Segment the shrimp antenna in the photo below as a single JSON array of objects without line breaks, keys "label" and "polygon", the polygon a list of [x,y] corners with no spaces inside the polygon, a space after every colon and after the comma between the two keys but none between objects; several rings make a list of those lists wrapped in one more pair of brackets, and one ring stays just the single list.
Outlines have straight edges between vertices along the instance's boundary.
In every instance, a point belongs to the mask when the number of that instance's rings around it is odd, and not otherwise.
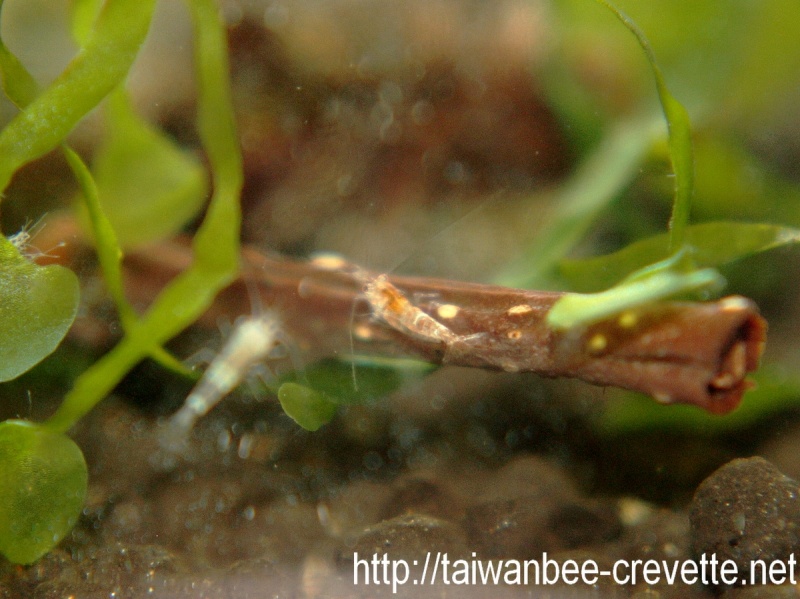
[{"label": "shrimp antenna", "polygon": [[[332,252],[321,252],[311,257],[311,263],[322,269],[329,271],[337,271],[350,275],[361,284],[365,284],[368,278],[364,270],[357,265],[349,262],[340,255]],[[355,311],[357,300],[353,302],[350,313],[349,326],[349,338],[351,362],[351,370],[354,390],[358,392],[358,387],[355,362],[355,353],[353,335],[353,331],[355,324]]]},{"label": "shrimp antenna", "polygon": [[[354,389],[355,393],[359,391],[356,372],[356,364],[354,344],[353,333],[355,326],[355,314],[356,306],[358,299],[351,306],[349,326],[349,335],[351,362],[351,370]],[[350,263],[347,267],[350,273],[361,285],[365,285],[368,280],[368,276],[365,270],[356,264]]]},{"label": "shrimp antenna", "polygon": [[357,380],[355,360],[355,353],[354,346],[353,331],[355,324],[355,314],[356,302],[354,301],[352,305],[350,313],[349,332],[349,338],[351,354],[351,369],[354,391],[357,392],[359,391]]},{"label": "shrimp antenna", "polygon": [[[272,308],[269,309],[265,308],[256,280],[244,274],[241,277],[246,287],[253,315],[253,318],[263,321],[271,321],[276,322],[280,320],[280,309]],[[303,362],[298,351],[298,348],[292,340],[290,335],[281,327],[276,327],[275,336],[286,352],[285,357],[288,357],[294,371],[300,374],[305,380],[305,375],[302,368]]]},{"label": "shrimp antenna", "polygon": [[258,317],[262,317],[266,312],[263,302],[259,293],[258,288],[251,278],[244,274],[240,277],[245,286],[248,296],[250,305],[251,313]]}]

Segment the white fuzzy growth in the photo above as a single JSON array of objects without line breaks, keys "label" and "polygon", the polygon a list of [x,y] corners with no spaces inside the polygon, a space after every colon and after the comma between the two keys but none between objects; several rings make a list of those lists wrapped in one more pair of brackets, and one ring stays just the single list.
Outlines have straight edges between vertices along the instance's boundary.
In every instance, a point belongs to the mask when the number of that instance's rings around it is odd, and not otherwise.
[{"label": "white fuzzy growth", "polygon": [[24,228],[15,234],[8,236],[9,242],[16,247],[19,252],[22,253],[26,251],[29,245],[30,241],[32,237],[30,233]]},{"label": "white fuzzy growth", "polygon": [[32,240],[42,229],[44,225],[42,218],[33,223],[29,221],[16,233],[7,237],[8,240],[22,255],[30,260],[35,260],[42,257],[54,257],[48,252],[64,246],[65,242],[60,242],[55,246],[46,251],[42,251],[31,244]]}]

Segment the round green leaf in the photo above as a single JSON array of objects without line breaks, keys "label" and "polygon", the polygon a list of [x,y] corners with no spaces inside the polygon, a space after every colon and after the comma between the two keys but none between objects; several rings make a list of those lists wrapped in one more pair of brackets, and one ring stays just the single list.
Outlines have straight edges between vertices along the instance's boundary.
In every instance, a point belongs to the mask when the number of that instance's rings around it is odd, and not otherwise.
[{"label": "round green leaf", "polygon": [[64,337],[76,316],[79,298],[79,287],[77,277],[69,269],[56,265],[38,266],[26,258],[4,237],[0,234],[0,382],[12,379],[28,370],[52,352]]},{"label": "round green leaf", "polygon": [[282,384],[278,391],[278,398],[285,413],[304,429],[311,431],[315,431],[332,419],[336,411],[337,404],[326,398],[323,394],[304,386],[290,382]]},{"label": "round green leaf", "polygon": [[33,563],[51,549],[69,532],[76,522],[83,506],[87,490],[88,472],[82,453],[76,444],[66,436],[39,425],[19,420],[0,422],[0,552],[13,562],[23,564]]},{"label": "round green leaf", "polygon": [[205,170],[196,157],[183,149],[136,114],[122,90],[111,95],[107,105],[109,130],[107,142],[98,150],[94,160],[93,170],[101,204],[123,249],[168,237],[176,232],[199,212],[206,198],[207,186]]}]

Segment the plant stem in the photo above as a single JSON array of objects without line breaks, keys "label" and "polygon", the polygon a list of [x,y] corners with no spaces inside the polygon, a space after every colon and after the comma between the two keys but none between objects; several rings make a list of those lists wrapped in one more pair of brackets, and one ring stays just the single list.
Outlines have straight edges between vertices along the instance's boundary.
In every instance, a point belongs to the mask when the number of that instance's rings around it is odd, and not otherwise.
[{"label": "plant stem", "polygon": [[[344,353],[350,346],[351,335],[357,352],[366,355],[415,357],[435,363],[579,378],[600,385],[611,385],[644,392],[666,402],[691,403],[718,414],[733,410],[749,385],[744,376],[758,366],[767,327],[752,301],[737,296],[710,303],[658,302],[633,309],[593,325],[559,334],[546,324],[547,312],[563,293],[522,290],[439,279],[389,276],[389,280],[417,307],[468,341],[448,345],[406,334],[367,314],[352,321],[353,305],[364,304],[361,281],[351,273],[323,270],[311,263],[274,259],[251,248],[244,248],[244,277],[219,295],[214,310],[205,315],[205,322],[211,327],[221,315],[236,316],[250,311],[245,282],[258,289],[262,304],[276,307],[291,340],[304,351],[303,359],[312,360]],[[157,281],[170,276],[169,270],[182,268],[190,256],[183,245],[172,242],[130,256],[125,265],[130,287],[144,297],[156,292]]]}]

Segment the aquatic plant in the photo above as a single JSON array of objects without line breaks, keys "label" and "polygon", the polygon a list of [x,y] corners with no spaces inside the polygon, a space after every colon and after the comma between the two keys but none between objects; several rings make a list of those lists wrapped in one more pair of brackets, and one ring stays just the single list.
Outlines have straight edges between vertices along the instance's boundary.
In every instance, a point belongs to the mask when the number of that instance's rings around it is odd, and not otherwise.
[{"label": "aquatic plant", "polygon": [[[97,2],[77,2],[74,11],[74,31],[82,49],[58,79],[40,93],[33,79],[5,46],[0,48],[5,92],[22,110],[0,134],[0,188],[5,188],[16,169],[60,145],[82,189],[109,291],[116,302],[125,331],[122,342],[77,379],[58,410],[45,424],[11,421],[0,424],[0,452],[4,494],[0,511],[0,552],[18,563],[32,563],[62,539],[78,518],[86,492],[86,467],[81,452],[64,433],[101,400],[135,364],[148,355],[176,365],[160,346],[191,323],[207,308],[218,291],[237,275],[239,262],[239,193],[243,176],[230,105],[224,31],[214,2],[197,0],[190,3],[195,29],[199,92],[198,125],[214,178],[214,193],[193,245],[195,262],[165,289],[144,316],[136,317],[122,294],[119,247],[109,208],[101,206],[96,183],[79,156],[62,142],[79,120],[109,94],[114,95],[109,116],[115,136],[105,149],[98,178],[100,185],[124,187],[125,178],[136,177],[129,165],[144,161],[156,185],[142,188],[136,204],[158,216],[162,236],[173,232],[193,215],[204,195],[205,185],[197,162],[138,120],[128,108],[121,87],[149,27],[154,1],[110,0],[100,8]],[[61,266],[40,267],[27,260],[7,239],[0,237],[3,317],[19,325],[3,327],[2,344],[6,381],[20,374],[51,353],[71,324],[78,306],[77,278]],[[170,209],[164,210],[165,195]]]},{"label": "aquatic plant", "polygon": [[[238,276],[240,264],[239,229],[242,167],[229,94],[225,33],[214,0],[189,0],[194,27],[199,102],[197,125],[211,171],[213,194],[192,243],[193,262],[163,290],[143,315],[137,315],[123,293],[121,269],[122,248],[173,234],[201,208],[208,186],[200,163],[135,114],[124,89],[125,78],[148,31],[154,0],[81,0],[73,4],[73,32],[81,49],[61,76],[42,90],[10,50],[0,43],[0,69],[6,94],[21,110],[0,134],[0,190],[5,190],[17,169],[59,147],[76,177],[108,291],[117,308],[124,333],[120,343],[77,378],[55,414],[42,424],[13,419],[0,424],[0,552],[15,563],[32,563],[58,543],[76,522],[86,495],[87,471],[81,451],[65,433],[110,392],[135,364],[148,356],[180,372],[182,366],[162,345],[197,319],[220,291]],[[617,286],[595,295],[566,294],[547,315],[550,328],[562,332],[586,327],[630,309],[649,304],[670,296],[718,288],[722,279],[713,267],[800,238],[796,230],[772,225],[732,223],[688,224],[693,182],[693,163],[688,115],[669,92],[647,41],[631,21],[612,8],[638,39],[652,67],[669,131],[669,151],[675,173],[675,197],[669,236],[643,240],[609,256],[562,264],[564,258],[626,181],[635,165],[662,134],[652,117],[618,127],[559,191],[558,209],[547,234],[522,252],[496,282],[521,287],[540,286],[563,267],[563,277],[598,290],[616,282]],[[77,276],[61,265],[38,266],[10,239],[0,235],[0,381],[14,379],[50,354],[63,339],[76,315],[79,297]],[[429,372],[429,364],[375,360],[359,372],[359,390],[350,385],[350,366],[327,361],[312,365],[303,377],[280,381],[276,393],[286,412],[305,428],[314,430],[331,419],[337,405],[358,402],[400,385],[406,372]],[[67,135],[84,116],[106,98],[107,137],[90,169],[65,142]],[[146,171],[148,184],[135,186],[136,212],[130,213],[131,181],[140,181]],[[739,241],[735,248],[727,242],[733,235]]]}]

